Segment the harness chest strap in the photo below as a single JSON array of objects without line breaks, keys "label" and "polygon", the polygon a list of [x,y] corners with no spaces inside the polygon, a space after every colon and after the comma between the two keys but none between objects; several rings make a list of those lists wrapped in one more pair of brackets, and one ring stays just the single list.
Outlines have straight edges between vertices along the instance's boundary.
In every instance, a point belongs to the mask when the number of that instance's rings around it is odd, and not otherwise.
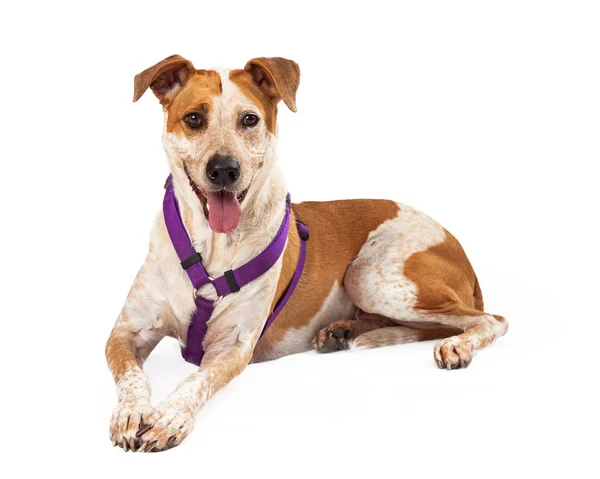
[{"label": "harness chest strap", "polygon": [[[202,257],[195,250],[183,223],[175,195],[171,175],[165,185],[165,194],[163,202],[163,215],[170,238],[178,256],[195,290],[208,283],[213,285],[219,297],[239,291],[242,287],[267,272],[279,259],[285,247],[290,223],[290,194],[287,195],[284,219],[276,235],[267,248],[256,257],[238,268],[227,271],[221,276],[215,279],[211,278],[202,264]],[[207,324],[213,311],[214,301],[195,295],[196,310],[192,316],[188,330],[186,346],[182,348],[182,354],[185,360],[199,366],[204,353],[202,345],[207,329]],[[297,219],[296,224],[300,238],[300,252],[296,269],[290,283],[267,321],[261,334],[261,338],[289,300],[301,277],[306,257],[306,243],[309,235],[307,227]]]}]

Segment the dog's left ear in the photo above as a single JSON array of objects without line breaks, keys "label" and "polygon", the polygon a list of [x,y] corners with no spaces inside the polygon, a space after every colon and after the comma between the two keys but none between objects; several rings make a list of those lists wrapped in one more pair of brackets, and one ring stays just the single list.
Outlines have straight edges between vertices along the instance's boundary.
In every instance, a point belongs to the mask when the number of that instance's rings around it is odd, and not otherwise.
[{"label": "dog's left ear", "polygon": [[255,82],[276,102],[282,99],[291,111],[296,112],[296,102],[295,98],[300,79],[300,70],[298,65],[294,61],[278,57],[270,58],[255,58],[246,63],[245,70],[251,73]]},{"label": "dog's left ear", "polygon": [[136,102],[144,93],[149,87],[161,102],[164,98],[166,94],[182,87],[186,83],[190,76],[195,70],[192,63],[179,55],[173,55],[168,57],[151,67],[136,75],[134,79],[134,94],[133,101]]}]

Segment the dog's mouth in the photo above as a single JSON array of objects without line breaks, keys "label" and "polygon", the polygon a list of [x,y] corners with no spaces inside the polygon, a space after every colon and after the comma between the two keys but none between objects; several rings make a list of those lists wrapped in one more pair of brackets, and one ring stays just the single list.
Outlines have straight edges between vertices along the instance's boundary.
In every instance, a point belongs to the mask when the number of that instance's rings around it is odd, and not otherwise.
[{"label": "dog's mouth", "polygon": [[201,202],[205,216],[209,223],[210,228],[217,233],[230,233],[236,229],[239,223],[241,215],[241,204],[244,200],[247,194],[249,187],[241,192],[232,192],[224,189],[204,192],[194,181],[186,171],[187,176],[191,187]]}]

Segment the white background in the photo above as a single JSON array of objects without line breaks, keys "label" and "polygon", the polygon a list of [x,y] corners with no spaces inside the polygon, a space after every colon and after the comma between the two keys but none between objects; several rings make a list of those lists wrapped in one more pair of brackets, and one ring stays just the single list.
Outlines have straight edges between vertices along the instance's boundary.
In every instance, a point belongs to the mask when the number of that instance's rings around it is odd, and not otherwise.
[{"label": "white background", "polygon": [[[539,477],[553,473],[586,478],[598,473],[598,320],[598,161],[600,157],[600,18],[597,2],[564,1],[378,2],[363,2],[167,2],[134,4],[35,2],[5,4],[1,17],[1,169],[2,419],[0,468],[4,477],[377,477]],[[160,207],[167,167],[160,141],[163,114],[151,93],[133,105],[133,75],[175,52],[191,59],[197,68],[241,67],[253,56],[285,56],[298,62],[302,71],[297,114],[280,109],[280,162],[295,200],[376,197],[392,198],[427,212],[460,239],[478,274],[488,311],[508,317],[509,334],[479,353],[466,371],[438,371],[432,359],[433,341],[365,352],[320,355],[314,351],[250,367],[200,412],[194,432],[181,446],[166,453],[143,455],[112,448],[108,438],[109,416],[117,400],[104,357],[104,345],[131,282],[144,258],[151,224]],[[165,340],[147,362],[156,402],[166,396],[194,367],[184,363],[173,340]]]}]

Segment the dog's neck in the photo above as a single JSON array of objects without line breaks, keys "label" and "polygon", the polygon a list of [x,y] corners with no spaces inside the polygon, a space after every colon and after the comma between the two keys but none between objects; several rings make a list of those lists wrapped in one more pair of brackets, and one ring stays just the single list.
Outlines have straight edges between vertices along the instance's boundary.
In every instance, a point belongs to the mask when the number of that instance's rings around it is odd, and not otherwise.
[{"label": "dog's neck", "polygon": [[175,190],[183,221],[196,251],[202,255],[204,265],[210,275],[220,275],[226,270],[238,267],[260,254],[269,244],[277,232],[282,222],[285,208],[286,191],[282,175],[274,161],[271,169],[262,171],[257,174],[242,205],[242,215],[238,227],[230,234],[215,233],[209,226],[200,201],[192,189],[185,174],[181,171],[173,168],[173,178]]}]

